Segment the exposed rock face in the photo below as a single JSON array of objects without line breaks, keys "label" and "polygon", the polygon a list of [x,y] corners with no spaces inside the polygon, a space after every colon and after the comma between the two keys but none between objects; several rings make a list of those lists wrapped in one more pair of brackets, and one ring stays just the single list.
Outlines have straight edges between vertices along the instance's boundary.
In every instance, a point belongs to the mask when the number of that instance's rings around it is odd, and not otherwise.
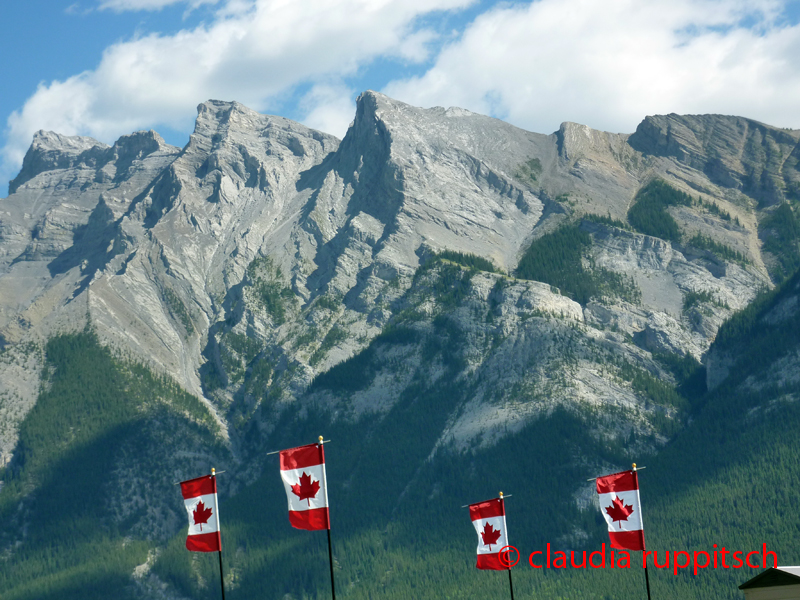
[{"label": "exposed rock face", "polygon": [[674,157],[680,162],[706,174],[710,181],[722,187],[742,191],[765,205],[775,204],[786,198],[800,198],[800,173],[798,165],[800,135],[797,131],[777,129],[752,120],[718,115],[671,115],[647,117],[630,138],[630,146],[646,154]]},{"label": "exposed rock face", "polygon": [[[440,438],[465,448],[479,437],[483,445],[558,405],[628,408],[628,419],[595,427],[649,433],[661,440],[639,393],[605,364],[613,358],[664,380],[670,377],[652,358],[652,352],[703,357],[721,322],[769,283],[758,243],[756,201],[769,205],[793,194],[798,180],[794,162],[776,157],[797,157],[799,134],[732,117],[648,117],[632,136],[606,133],[568,122],[552,135],[534,134],[462,109],[418,109],[370,91],[359,97],[354,121],[343,141],[279,117],[261,115],[237,103],[209,101],[199,106],[195,131],[183,150],[166,145],[155,132],[135,132],[109,147],[90,139],[39,132],[0,210],[0,333],[14,359],[2,366],[2,407],[9,419],[0,444],[4,457],[13,452],[16,425],[34,401],[38,383],[35,367],[20,371],[22,343],[91,323],[103,340],[164,371],[208,404],[235,449],[253,424],[267,436],[276,417],[287,404],[323,402],[339,407],[343,418],[387,411],[417,368],[421,380],[433,386],[444,366],[428,363],[416,342],[383,349],[388,360],[368,387],[348,396],[308,387],[316,376],[366,349],[386,327],[406,326],[422,339],[434,339],[445,317],[463,334],[459,375],[474,391]],[[737,263],[651,237],[584,220],[580,227],[593,237],[586,268],[601,267],[631,278],[641,295],[640,302],[598,297],[584,307],[541,283],[517,281],[499,274],[455,275],[441,264],[419,277],[419,268],[443,250],[479,255],[511,274],[530,243],[569,219],[591,213],[623,220],[638,188],[657,176],[738,218],[737,226],[700,207],[672,207],[671,212],[688,236],[697,232],[740,251],[750,263]],[[446,276],[460,281],[458,300],[444,300],[439,286]],[[544,386],[549,393],[525,394],[524,390]],[[562,366],[565,351],[571,357],[568,369]]]},{"label": "exposed rock face", "polygon": [[[767,285],[768,281],[760,274],[734,263],[726,263],[709,254],[693,256],[688,249],[678,248],[660,239],[594,224],[584,223],[583,228],[592,232],[595,245],[593,251],[596,264],[617,272],[631,275],[643,294],[639,307],[627,306],[621,310],[615,307],[592,304],[586,309],[598,323],[615,326],[635,337],[642,346],[654,352],[664,352],[682,355],[688,353],[701,360],[722,322],[735,311],[744,307],[752,300],[759,285]],[[708,294],[713,300],[712,305],[685,307],[685,297],[691,293]]]},{"label": "exposed rock face", "polygon": [[9,183],[9,193],[13,194],[24,184],[38,175],[47,171],[79,167],[87,168],[97,163],[98,156],[103,156],[108,146],[89,137],[71,136],[65,136],[57,133],[40,130],[34,136],[32,144],[24,158],[21,173]]},{"label": "exposed rock face", "polygon": [[53,316],[53,309],[68,300],[77,287],[108,261],[109,227],[126,213],[131,203],[177,155],[179,150],[168,145],[155,132],[141,132],[123,137],[111,148],[89,138],[69,137],[39,131],[25,158],[22,173],[11,183],[12,194],[3,201],[0,231],[0,265],[4,285],[0,295],[0,326],[6,339],[20,340],[25,334],[19,327],[37,326],[43,319]]}]

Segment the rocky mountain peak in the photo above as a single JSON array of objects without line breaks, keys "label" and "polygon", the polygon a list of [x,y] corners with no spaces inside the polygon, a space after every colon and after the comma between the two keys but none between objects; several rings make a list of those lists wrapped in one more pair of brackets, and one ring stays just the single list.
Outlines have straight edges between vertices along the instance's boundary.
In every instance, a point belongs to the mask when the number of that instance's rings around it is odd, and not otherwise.
[{"label": "rocky mountain peak", "polygon": [[243,152],[251,156],[250,162],[257,156],[280,156],[287,152],[297,158],[301,158],[309,154],[316,154],[317,150],[310,147],[321,145],[324,152],[329,152],[338,146],[339,140],[333,136],[316,131],[283,117],[260,114],[237,102],[229,102],[217,100],[210,100],[199,105],[194,132],[186,149],[189,155],[205,156],[221,152],[230,158],[230,153],[238,154]]},{"label": "rocky mountain peak", "polygon": [[174,149],[174,147],[166,143],[158,133],[152,130],[147,131],[139,131],[121,137],[114,143],[113,150],[114,157],[118,160],[128,160],[141,159],[157,151]]},{"label": "rocky mountain peak", "polygon": [[107,145],[93,138],[84,136],[73,136],[63,135],[52,131],[40,130],[34,134],[31,146],[28,152],[41,152],[56,151],[66,154],[77,155],[86,150],[95,146],[108,147]]},{"label": "rocky mountain peak", "polygon": [[616,134],[595,130],[585,125],[573,122],[563,122],[556,133],[560,156],[566,160],[573,160],[588,154],[605,153],[622,139],[628,138],[626,134]]},{"label": "rocky mountain peak", "polygon": [[49,131],[39,130],[34,134],[32,143],[25,155],[20,173],[9,184],[9,194],[14,193],[20,186],[29,181],[41,173],[49,170],[69,168],[78,164],[87,158],[87,153],[95,157],[101,151],[108,148],[108,146],[90,137],[64,135]]},{"label": "rocky mountain peak", "polygon": [[236,102],[221,101],[212,99],[198,105],[194,131],[186,150],[194,150],[202,152],[208,151],[217,146],[227,137],[229,130],[240,128],[244,121],[249,121],[254,116],[261,116]]},{"label": "rocky mountain peak", "polygon": [[205,129],[216,130],[223,125],[236,124],[242,118],[246,118],[253,115],[260,116],[259,114],[245,106],[235,101],[226,101],[211,99],[203,103],[199,104],[197,108],[198,114],[195,125],[195,134]]},{"label": "rocky mountain peak", "polygon": [[386,96],[372,91],[365,91],[356,99],[356,114],[343,140],[343,148],[348,148],[352,146],[361,147],[368,147],[377,142],[384,152],[388,149],[390,138],[386,125],[382,118],[387,110],[391,110],[391,105]]},{"label": "rocky mountain peak", "polygon": [[357,112],[356,119],[360,116],[376,116],[379,112],[383,112],[395,110],[401,110],[404,108],[413,108],[407,104],[389,97],[379,92],[371,90],[366,90],[359,95],[356,101]]}]

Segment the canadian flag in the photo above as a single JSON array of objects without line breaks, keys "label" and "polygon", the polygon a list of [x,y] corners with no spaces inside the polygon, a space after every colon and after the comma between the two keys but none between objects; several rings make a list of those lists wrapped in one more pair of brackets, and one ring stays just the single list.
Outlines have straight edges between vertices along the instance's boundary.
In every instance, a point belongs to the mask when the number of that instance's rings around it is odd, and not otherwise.
[{"label": "canadian flag", "polygon": [[221,542],[218,509],[216,479],[212,474],[180,483],[182,493],[189,520],[189,528],[186,543],[186,548],[191,551],[202,552],[214,552],[221,551]]},{"label": "canadian flag", "polygon": [[280,471],[288,499],[289,520],[292,526],[299,529],[312,530],[330,529],[324,454],[323,445],[319,443],[280,451]]},{"label": "canadian flag", "polygon": [[607,523],[610,537],[611,548],[633,550],[645,550],[645,544],[639,494],[638,477],[636,471],[630,470],[597,478],[596,485],[601,511]]},{"label": "canadian flag", "polygon": [[504,551],[501,560],[501,550],[508,545],[504,506],[503,499],[495,499],[469,505],[470,515],[473,525],[478,535],[477,558],[476,568],[488,570],[505,570],[509,569],[508,550]]}]

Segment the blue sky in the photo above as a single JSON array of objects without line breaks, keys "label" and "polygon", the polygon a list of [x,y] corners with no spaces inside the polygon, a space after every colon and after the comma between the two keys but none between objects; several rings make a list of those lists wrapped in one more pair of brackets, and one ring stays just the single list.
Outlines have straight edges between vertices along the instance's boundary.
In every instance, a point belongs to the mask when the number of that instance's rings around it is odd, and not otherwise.
[{"label": "blue sky", "polygon": [[28,0],[5,3],[0,12],[5,29],[0,39],[0,116],[4,125],[0,139],[0,195],[7,193],[7,180],[15,176],[35,130],[48,129],[70,135],[88,135],[110,144],[119,136],[140,129],[155,129],[174,145],[184,146],[192,130],[197,104],[210,98],[240,101],[254,109],[291,118],[342,137],[353,114],[356,95],[372,88],[418,106],[459,106],[492,115],[529,130],[550,133],[563,121],[576,121],[601,130],[632,132],[645,115],[671,112],[739,114],[782,127],[800,128],[800,0],[538,0],[534,3],[463,0]]}]

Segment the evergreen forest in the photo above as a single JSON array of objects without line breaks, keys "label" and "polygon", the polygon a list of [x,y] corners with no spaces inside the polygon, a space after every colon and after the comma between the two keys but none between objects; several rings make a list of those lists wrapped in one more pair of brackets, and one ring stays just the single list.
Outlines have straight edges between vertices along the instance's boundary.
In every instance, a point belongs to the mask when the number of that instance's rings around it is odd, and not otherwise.
[{"label": "evergreen forest", "polygon": [[[587,479],[605,473],[604,465],[626,463],[625,446],[581,434],[592,414],[559,409],[488,448],[440,452],[426,459],[449,411],[465,394],[454,364],[434,387],[404,397],[381,423],[343,422],[322,411],[306,416],[286,410],[270,441],[276,449],[311,442],[321,433],[332,440],[326,449],[337,593],[342,598],[472,598],[507,594],[505,574],[474,569],[475,534],[463,505],[505,493],[510,541],[524,556],[513,571],[516,597],[607,599],[645,594],[638,552],[630,569],[533,569],[525,562],[533,550],[576,551],[576,558],[608,546],[605,522],[590,501],[581,510],[572,498],[577,488],[590,499],[594,489]],[[202,599],[219,597],[217,556],[187,553],[182,532],[161,543],[109,509],[110,462],[126,451],[137,457],[125,477],[136,477],[136,467],[167,471],[165,479],[146,494],[171,494],[178,514],[182,509],[180,494],[170,480],[176,464],[156,451],[164,438],[179,430],[190,446],[207,448],[218,470],[235,468],[216,434],[214,421],[198,402],[149,370],[110,352],[88,331],[53,338],[46,347],[48,385],[24,423],[16,459],[3,473],[2,511],[4,544],[24,531],[20,548],[5,560],[0,577],[0,594],[4,599],[136,597],[131,571],[151,558],[153,573],[184,597]],[[662,560],[666,550],[760,550],[764,543],[785,565],[798,562],[795,540],[800,529],[800,499],[792,492],[800,486],[798,384],[771,385],[765,372],[777,358],[798,347],[800,321],[795,318],[788,326],[762,327],[762,314],[799,291],[797,274],[732,319],[721,329],[716,351],[742,350],[733,376],[712,393],[702,389],[703,368],[694,361],[666,355],[659,358],[675,373],[677,384],[663,391],[690,413],[687,424],[662,451],[639,457],[641,494],[647,544]],[[289,525],[276,457],[265,457],[263,473],[243,489],[220,495],[226,598],[328,598],[330,592],[325,533],[293,530]],[[696,575],[651,567],[652,594],[659,598],[739,598],[737,586],[759,570],[707,569]],[[349,375],[336,379],[336,369],[315,384],[320,389],[345,381],[357,388],[359,372],[369,378],[369,354],[359,356],[361,369],[340,365]],[[397,329],[376,340],[376,345],[408,344],[414,336]],[[741,383],[749,378],[765,382],[760,390],[747,392]],[[576,467],[574,455],[593,456],[592,462]],[[146,510],[147,496],[139,493],[137,509]]]}]

